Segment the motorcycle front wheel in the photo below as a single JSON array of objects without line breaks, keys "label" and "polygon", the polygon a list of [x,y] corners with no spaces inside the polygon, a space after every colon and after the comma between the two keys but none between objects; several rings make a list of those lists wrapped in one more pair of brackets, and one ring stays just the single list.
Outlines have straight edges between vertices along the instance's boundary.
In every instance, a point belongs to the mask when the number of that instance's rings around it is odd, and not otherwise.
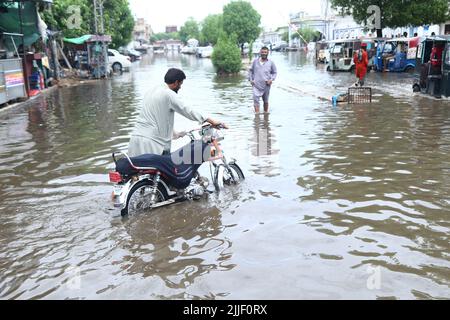
[{"label": "motorcycle front wheel", "polygon": [[240,167],[236,163],[232,163],[228,165],[228,169],[225,165],[221,164],[216,167],[214,185],[217,191],[223,189],[225,185],[239,184],[245,177]]},{"label": "motorcycle front wheel", "polygon": [[[121,215],[123,216],[135,214],[143,211],[151,209],[151,193],[153,189],[154,182],[151,180],[144,180],[137,183],[131,190],[128,195],[126,204],[125,208],[121,210]],[[162,184],[158,184],[158,189],[157,187],[156,194],[155,203],[166,201],[169,197],[165,189]]]}]

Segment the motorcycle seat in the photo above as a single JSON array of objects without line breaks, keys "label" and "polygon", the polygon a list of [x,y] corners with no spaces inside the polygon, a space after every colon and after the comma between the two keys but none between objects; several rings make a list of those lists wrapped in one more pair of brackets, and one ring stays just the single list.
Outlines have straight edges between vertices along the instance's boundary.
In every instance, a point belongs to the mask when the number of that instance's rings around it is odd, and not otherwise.
[{"label": "motorcycle seat", "polygon": [[116,171],[125,176],[129,176],[153,170],[160,171],[164,179],[172,186],[178,189],[183,189],[188,186],[198,169],[205,160],[204,154],[209,158],[209,145],[200,141],[195,141],[177,150],[170,155],[164,155],[146,154],[130,158],[131,162],[127,158],[123,158],[117,161],[116,166]]}]

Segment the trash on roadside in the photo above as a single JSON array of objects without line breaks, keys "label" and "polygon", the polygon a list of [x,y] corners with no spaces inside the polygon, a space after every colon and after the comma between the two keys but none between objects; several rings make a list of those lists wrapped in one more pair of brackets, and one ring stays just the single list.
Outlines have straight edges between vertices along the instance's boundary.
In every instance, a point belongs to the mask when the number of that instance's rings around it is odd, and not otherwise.
[{"label": "trash on roadside", "polygon": [[338,103],[341,103],[348,102],[348,93],[341,93],[332,97],[332,102],[333,106],[337,106]]},{"label": "trash on roadside", "polygon": [[369,87],[349,87],[348,90],[348,104],[357,104],[372,103],[372,89]]}]

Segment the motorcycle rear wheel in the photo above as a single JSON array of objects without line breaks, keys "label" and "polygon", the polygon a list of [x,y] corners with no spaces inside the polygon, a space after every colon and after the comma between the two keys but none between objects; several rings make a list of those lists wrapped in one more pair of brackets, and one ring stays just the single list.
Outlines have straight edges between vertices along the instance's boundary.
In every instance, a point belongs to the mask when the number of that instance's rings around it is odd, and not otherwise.
[{"label": "motorcycle rear wheel", "polygon": [[[151,180],[142,180],[133,187],[128,195],[126,204],[125,208],[121,210],[121,215],[124,216],[135,214],[143,211],[151,209],[150,197],[151,199],[151,192],[153,189],[154,182]],[[166,201],[169,197],[165,189],[162,184],[158,184],[155,203]]]}]

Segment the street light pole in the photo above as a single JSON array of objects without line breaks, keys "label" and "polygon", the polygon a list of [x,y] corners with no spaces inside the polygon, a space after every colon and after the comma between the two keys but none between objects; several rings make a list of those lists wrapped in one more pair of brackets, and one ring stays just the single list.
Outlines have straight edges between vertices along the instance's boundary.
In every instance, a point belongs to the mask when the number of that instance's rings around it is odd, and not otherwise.
[{"label": "street light pole", "polygon": [[[97,36],[101,35],[102,37],[104,34],[103,7],[104,0],[93,0],[94,8],[94,13],[95,35]],[[106,44],[104,41],[100,41],[95,44],[100,44],[102,49],[102,56],[101,60],[96,54],[97,73],[97,77],[101,77],[100,70],[104,70],[104,76],[107,77],[108,71],[108,53]]]},{"label": "street light pole", "polygon": [[95,33],[103,35],[104,33],[103,11],[103,6],[104,0],[94,0],[94,9],[95,29]]}]

